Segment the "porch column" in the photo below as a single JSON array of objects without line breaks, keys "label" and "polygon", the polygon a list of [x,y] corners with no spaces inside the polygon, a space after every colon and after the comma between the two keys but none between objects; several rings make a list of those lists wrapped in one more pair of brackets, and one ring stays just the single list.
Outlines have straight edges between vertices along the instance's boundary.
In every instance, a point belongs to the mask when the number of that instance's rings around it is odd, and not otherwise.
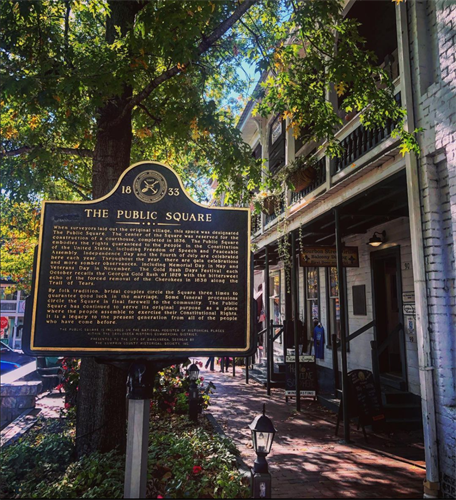
[{"label": "porch column", "polygon": [[346,336],[346,307],[345,284],[345,278],[343,270],[342,251],[342,245],[340,224],[339,209],[334,207],[335,225],[336,253],[337,257],[337,267],[339,291],[340,317],[340,335],[341,351],[342,385],[343,422],[344,426],[344,440],[346,443],[350,442],[349,400],[348,385],[347,353]]},{"label": "porch column", "polygon": [[292,254],[291,256],[292,260],[291,277],[292,313],[294,333],[295,359],[295,377],[296,399],[296,409],[299,413],[301,409],[299,375],[299,349],[298,326],[298,307],[297,300],[298,302],[297,291],[298,290],[297,283],[296,249],[296,239],[295,232],[291,232],[291,238]]},{"label": "porch column", "polygon": [[269,299],[270,295],[269,265],[269,248],[267,245],[265,248],[265,275],[264,304],[266,312],[266,333],[264,342],[263,342],[266,347],[266,352],[267,360],[266,364],[267,370],[267,394],[270,395],[271,393],[270,380],[271,382],[271,368],[272,356],[270,352],[270,334],[271,336],[270,327],[270,303]]},{"label": "porch column", "polygon": [[[414,153],[405,154],[407,182],[407,193],[409,212],[416,313],[416,333],[418,352],[419,374],[423,427],[426,470],[425,492],[428,497],[433,497],[440,488],[439,453],[434,385],[434,373],[432,343],[429,328],[426,271],[423,240],[419,170],[417,157]],[[407,130],[412,131],[415,127],[410,57],[409,52],[410,43],[408,33],[407,7],[403,5],[396,5],[398,44],[398,55],[401,78],[401,92],[402,102],[407,111],[406,124]]]}]

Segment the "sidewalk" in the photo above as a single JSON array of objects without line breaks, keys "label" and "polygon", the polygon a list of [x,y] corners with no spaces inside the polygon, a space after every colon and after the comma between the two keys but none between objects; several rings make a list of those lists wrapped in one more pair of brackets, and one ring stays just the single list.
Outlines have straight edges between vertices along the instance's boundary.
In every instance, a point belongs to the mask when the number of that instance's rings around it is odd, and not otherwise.
[{"label": "sidewalk", "polygon": [[294,398],[285,403],[284,389],[272,389],[271,396],[267,396],[265,387],[253,381],[246,385],[243,370],[236,366],[236,378],[229,373],[212,372],[202,369],[201,374],[207,382],[212,380],[216,388],[209,411],[213,414],[227,435],[234,440],[246,464],[251,467],[255,458],[248,426],[262,410],[262,405],[266,402],[266,413],[273,421],[277,432],[268,462],[272,476],[272,498],[422,498],[425,475],[423,444],[415,444],[413,435],[404,431],[388,436],[368,434],[368,444],[364,441],[362,431],[357,431],[355,425],[351,426],[352,445],[339,444],[340,439],[334,435],[336,415],[310,399],[305,397],[301,402],[302,413],[296,414]]}]

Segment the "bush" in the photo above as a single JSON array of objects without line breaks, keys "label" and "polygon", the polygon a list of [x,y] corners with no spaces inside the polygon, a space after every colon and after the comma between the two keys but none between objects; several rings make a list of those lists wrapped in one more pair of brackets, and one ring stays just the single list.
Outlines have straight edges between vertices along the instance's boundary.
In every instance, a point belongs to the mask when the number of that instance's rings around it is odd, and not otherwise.
[{"label": "bush", "polygon": [[[183,414],[188,413],[188,394],[190,383],[187,367],[189,363],[182,365],[174,365],[164,369],[158,373],[155,382],[153,400],[151,405],[152,409],[156,412],[176,413]],[[200,405],[202,409],[206,409],[210,404],[210,396],[215,389],[214,383],[204,384],[204,377],[199,377],[196,383],[198,387],[200,396]],[[199,361],[201,367],[204,365]]]},{"label": "bush", "polygon": [[0,492],[0,498],[6,498],[17,495],[24,498],[31,497],[34,492],[37,483],[43,481],[52,482],[54,478],[59,476],[67,467],[74,455],[74,443],[69,430],[60,421],[47,426],[43,421],[39,421],[37,427],[24,439],[2,450],[2,486]]},{"label": "bush", "polygon": [[152,423],[149,448],[149,468],[151,476],[149,482],[149,493],[151,497],[161,496],[171,498],[249,498],[250,490],[237,469],[236,464],[237,451],[233,443],[228,439],[212,433],[212,429],[206,420],[201,419],[199,425],[195,425],[185,416],[172,415],[167,419],[163,419],[157,416]]}]

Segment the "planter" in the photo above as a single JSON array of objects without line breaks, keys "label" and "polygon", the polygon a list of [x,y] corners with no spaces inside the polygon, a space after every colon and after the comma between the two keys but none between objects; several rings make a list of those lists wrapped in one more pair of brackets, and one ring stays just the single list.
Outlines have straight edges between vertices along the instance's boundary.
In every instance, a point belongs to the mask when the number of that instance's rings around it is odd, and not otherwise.
[{"label": "planter", "polygon": [[273,195],[265,198],[262,202],[262,210],[265,214],[270,216],[270,215],[274,214],[276,206],[278,205],[278,200],[277,196]]},{"label": "planter", "polygon": [[294,192],[299,192],[307,187],[314,182],[317,176],[317,171],[313,166],[309,166],[300,169],[292,173],[289,178],[290,182],[294,185]]}]

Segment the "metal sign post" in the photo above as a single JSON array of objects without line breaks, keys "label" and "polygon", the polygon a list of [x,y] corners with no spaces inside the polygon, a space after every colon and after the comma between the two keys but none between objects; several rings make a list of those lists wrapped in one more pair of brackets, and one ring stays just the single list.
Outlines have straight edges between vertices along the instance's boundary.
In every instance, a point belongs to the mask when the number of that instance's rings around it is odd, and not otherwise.
[{"label": "metal sign post", "polygon": [[156,372],[156,368],[154,364],[149,362],[136,362],[131,364],[127,380],[128,416],[127,447],[126,456],[124,491],[124,498],[146,498],[148,445],[149,423],[150,399],[152,395],[154,378]]}]

